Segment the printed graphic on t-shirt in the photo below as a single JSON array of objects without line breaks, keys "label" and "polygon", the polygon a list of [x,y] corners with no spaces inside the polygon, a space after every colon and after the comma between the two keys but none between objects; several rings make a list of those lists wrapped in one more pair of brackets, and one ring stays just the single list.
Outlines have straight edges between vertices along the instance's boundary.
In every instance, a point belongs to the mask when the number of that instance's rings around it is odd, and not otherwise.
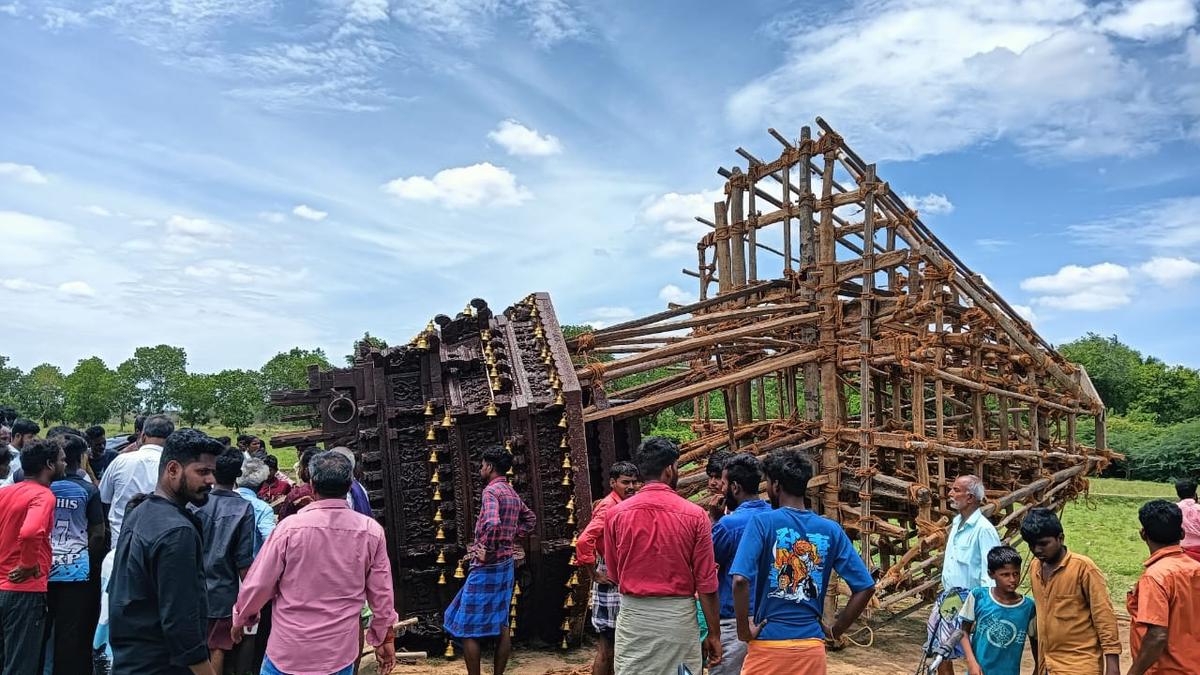
[{"label": "printed graphic on t-shirt", "polygon": [[793,528],[783,527],[776,530],[774,549],[774,561],[770,573],[770,588],[769,597],[795,601],[813,600],[821,597],[825,562],[830,544],[829,537],[819,534],[812,534],[805,538]]},{"label": "printed graphic on t-shirt", "polygon": [[1006,619],[996,619],[987,623],[984,627],[984,637],[990,645],[1003,649],[1015,644],[1019,635],[1024,642],[1024,636],[1023,631],[1019,630],[1012,622]]}]

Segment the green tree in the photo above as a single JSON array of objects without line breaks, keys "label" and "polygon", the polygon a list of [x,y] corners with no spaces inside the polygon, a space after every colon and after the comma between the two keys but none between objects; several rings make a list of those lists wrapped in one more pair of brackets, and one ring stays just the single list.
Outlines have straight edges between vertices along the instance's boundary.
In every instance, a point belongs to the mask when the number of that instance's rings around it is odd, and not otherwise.
[{"label": "green tree", "polygon": [[138,385],[140,377],[136,360],[132,358],[121,363],[116,370],[113,397],[113,408],[119,419],[120,429],[124,430],[128,416],[136,415],[142,409],[142,393]]},{"label": "green tree", "polygon": [[7,365],[9,358],[0,354],[0,404],[9,405],[15,405],[17,398],[17,384],[23,374],[19,368]]},{"label": "green tree", "polygon": [[154,347],[140,347],[135,350],[134,357],[139,386],[143,392],[145,406],[148,411],[158,413],[176,406],[175,391],[186,373],[187,358],[184,348],[162,344]]},{"label": "green tree", "polygon": [[79,360],[74,370],[65,379],[65,416],[67,420],[82,425],[100,424],[106,421],[113,411],[117,384],[117,375],[98,357]]},{"label": "green tree", "polygon": [[181,378],[175,390],[175,395],[180,417],[187,425],[193,427],[206,423],[210,420],[217,398],[215,375],[195,373],[188,373]]},{"label": "green tree", "polygon": [[264,393],[259,381],[259,372],[246,370],[225,370],[213,376],[215,380],[215,404],[213,409],[218,420],[224,425],[233,429],[239,433],[253,423],[256,414],[262,410],[264,403]]},{"label": "green tree", "polygon": [[1125,413],[1138,396],[1138,375],[1142,365],[1141,354],[1118,340],[1116,336],[1106,338],[1094,333],[1089,333],[1084,337],[1060,346],[1058,351],[1070,361],[1083,365],[1101,398],[1112,412]]},{"label": "green tree", "polygon": [[[307,350],[295,347],[288,351],[278,353],[261,367],[261,385],[268,394],[274,391],[294,389],[306,389],[308,385],[308,368],[313,365],[326,369],[333,368],[322,349]],[[284,415],[300,411],[297,407],[283,407],[266,405],[263,411],[263,419],[277,421]]]},{"label": "green tree", "polygon": [[47,363],[43,363],[33,368],[17,382],[17,397],[20,411],[29,417],[40,420],[45,428],[49,426],[51,421],[61,421],[63,417],[64,397],[64,376],[58,367]]},{"label": "green tree", "polygon": [[388,344],[383,339],[373,336],[368,332],[364,332],[363,338],[356,340],[353,344],[352,353],[346,356],[345,360],[348,365],[353,365],[361,345],[364,345],[382,350],[387,348]]},{"label": "green tree", "polygon": [[1174,424],[1200,415],[1200,375],[1193,369],[1181,366],[1168,366],[1157,358],[1149,357],[1139,368],[1136,375],[1136,397],[1131,404],[1131,408],[1153,414],[1162,424]]}]

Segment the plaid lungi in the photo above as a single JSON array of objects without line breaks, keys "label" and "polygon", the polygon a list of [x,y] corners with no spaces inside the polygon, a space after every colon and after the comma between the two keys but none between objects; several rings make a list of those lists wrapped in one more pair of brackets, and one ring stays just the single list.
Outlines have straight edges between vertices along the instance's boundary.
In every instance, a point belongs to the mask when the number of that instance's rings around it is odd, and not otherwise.
[{"label": "plaid lungi", "polygon": [[514,563],[511,558],[500,563],[473,566],[463,586],[444,612],[443,627],[445,632],[456,638],[475,638],[499,636],[508,625],[510,604],[514,583]]},{"label": "plaid lungi", "polygon": [[599,633],[615,630],[617,617],[620,607],[620,593],[617,586],[612,584],[601,584],[593,583],[591,607],[592,615],[592,624]]}]

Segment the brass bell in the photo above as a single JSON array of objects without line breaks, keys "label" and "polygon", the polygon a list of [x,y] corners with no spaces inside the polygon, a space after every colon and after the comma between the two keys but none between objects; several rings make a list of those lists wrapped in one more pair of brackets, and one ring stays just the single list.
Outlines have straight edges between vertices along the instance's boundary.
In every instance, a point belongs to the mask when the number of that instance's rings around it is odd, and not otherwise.
[{"label": "brass bell", "polygon": [[543,329],[540,324],[535,327],[534,334],[536,338],[544,338],[545,334]]},{"label": "brass bell", "polygon": [[486,411],[486,417],[494,417],[498,416],[498,409],[494,401],[490,401],[488,405]]},{"label": "brass bell", "polygon": [[464,568],[463,570],[464,565],[462,561],[460,560],[454,574],[454,578],[459,579],[464,579],[465,577]]},{"label": "brass bell", "polygon": [[491,368],[494,373],[495,367],[497,364],[497,360],[494,353],[489,349],[487,352],[486,364]]},{"label": "brass bell", "polygon": [[489,329],[483,329],[480,334],[482,342],[488,343],[491,338],[491,334]]},{"label": "brass bell", "polygon": [[498,378],[499,375],[497,371],[494,363],[489,365],[489,378]]},{"label": "brass bell", "polygon": [[569,448],[568,439],[567,435],[565,433],[561,439],[560,443],[559,448]]},{"label": "brass bell", "polygon": [[453,644],[454,643],[448,642],[444,654],[444,658],[453,658],[455,655]]},{"label": "brass bell", "polygon": [[568,517],[566,523],[568,525],[574,525],[576,522],[574,514],[574,511],[568,511]]},{"label": "brass bell", "polygon": [[[575,507],[575,498],[573,494],[569,499],[566,505],[566,509],[573,511]],[[563,467],[566,468],[568,467]]]},{"label": "brass bell", "polygon": [[514,615],[510,620],[510,627],[509,625],[510,633],[515,632],[517,628],[517,623],[516,618]]},{"label": "brass bell", "polygon": [[[436,564],[445,564],[446,560],[445,556],[444,549],[439,549],[439,553],[436,560]],[[440,515],[440,512],[437,513]]]},{"label": "brass bell", "polygon": [[553,405],[560,406],[565,406],[565,399],[561,390],[556,391],[556,397]]},{"label": "brass bell", "polygon": [[432,417],[435,413],[434,408],[434,404],[432,400],[426,402],[424,411],[424,415],[428,417]]},{"label": "brass bell", "polygon": [[[565,455],[562,463],[562,467],[565,471],[571,469],[571,464],[569,459],[569,455]],[[569,508],[573,509],[573,505]]]},{"label": "brass bell", "polygon": [[511,439],[507,439],[509,440],[505,440],[504,447],[506,451],[512,452],[513,448],[512,442]]},{"label": "brass bell", "polygon": [[566,597],[566,601],[564,603],[564,609],[568,609],[574,607],[575,605],[572,594],[568,593]]},{"label": "brass bell", "polygon": [[515,598],[520,596],[522,594],[520,585],[515,583],[514,588],[513,597]]},{"label": "brass bell", "polygon": [[446,539],[443,526],[439,525],[436,532],[435,537],[435,541],[445,541]]},{"label": "brass bell", "polygon": [[430,426],[427,430],[426,439],[428,441],[436,441],[436,435],[435,431],[434,426]]},{"label": "brass bell", "polygon": [[436,485],[434,493],[432,497],[432,501],[437,502],[442,501],[442,496],[440,490],[440,485]]},{"label": "brass bell", "polygon": [[579,581],[578,572],[574,571],[566,584],[570,588],[574,588],[579,585]]},{"label": "brass bell", "polygon": [[564,487],[569,487],[571,484],[571,474],[569,471],[564,474],[561,484]]},{"label": "brass bell", "polygon": [[440,483],[440,478],[439,473],[437,469],[435,469],[432,475],[430,480],[431,484],[435,484],[436,485]]},{"label": "brass bell", "polygon": [[[435,514],[433,518],[433,522],[440,523],[444,520],[440,509],[435,510]],[[439,558],[445,557],[439,552]],[[438,561],[441,562],[445,562],[444,559]]]},{"label": "brass bell", "polygon": [[468,303],[464,308],[462,313],[467,316],[473,316],[473,307]]},{"label": "brass bell", "polygon": [[506,473],[506,477],[510,478],[514,477],[514,473],[512,467],[510,466]]},{"label": "brass bell", "polygon": [[426,329],[425,327],[425,332],[432,333],[436,330],[434,322],[431,319],[427,324]]},{"label": "brass bell", "polygon": [[446,580],[445,572],[443,571],[439,574],[438,585],[446,585],[447,581]]},{"label": "brass bell", "polygon": [[565,634],[560,645],[561,649],[565,650],[569,649],[569,645],[566,637]]},{"label": "brass bell", "polygon": [[510,615],[509,613],[510,618],[514,620],[517,616],[517,610],[516,606],[511,606]]},{"label": "brass bell", "polygon": [[[430,464],[438,464],[439,460],[436,450],[431,450],[428,460]],[[432,427],[430,431],[432,432]]]},{"label": "brass bell", "polygon": [[454,421],[450,414],[449,405],[447,407],[440,425],[444,428],[449,428],[453,426]]},{"label": "brass bell", "polygon": [[493,391],[498,392],[502,389],[502,385],[500,379],[497,377],[490,377],[490,384]]},{"label": "brass bell", "polygon": [[536,304],[532,306],[530,313],[530,317],[532,318],[536,318],[539,316],[539,312],[537,307]]},{"label": "brass bell", "polygon": [[[574,533],[571,543],[571,547],[574,548],[577,546],[578,542],[578,533]],[[573,496],[572,499],[573,501]]]},{"label": "brass bell", "polygon": [[514,586],[514,593],[511,598],[510,605],[515,612],[518,603],[517,599],[516,586]]},{"label": "brass bell", "polygon": [[566,413],[564,412],[557,426],[564,429],[568,427],[568,421]]},{"label": "brass bell", "polygon": [[569,561],[569,566],[577,566],[577,561],[575,556],[573,552],[572,554]]},{"label": "brass bell", "polygon": [[546,353],[542,358],[544,365],[550,366],[554,362],[550,354]]},{"label": "brass bell", "polygon": [[418,338],[416,342],[415,347],[419,350],[427,350],[430,346],[425,333],[421,333]]},{"label": "brass bell", "polygon": [[570,630],[570,626],[569,619],[565,616],[562,623],[560,629],[565,632]]}]

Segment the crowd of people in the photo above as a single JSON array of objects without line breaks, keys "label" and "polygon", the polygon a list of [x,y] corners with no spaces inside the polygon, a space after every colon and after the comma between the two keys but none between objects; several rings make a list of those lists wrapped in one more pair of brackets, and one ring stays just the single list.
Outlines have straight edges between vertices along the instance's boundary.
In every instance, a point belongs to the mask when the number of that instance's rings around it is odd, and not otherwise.
[{"label": "crowd of people", "polygon": [[[0,581],[0,666],[4,675],[177,674],[352,675],[369,643],[383,674],[395,664],[395,622],[392,573],[383,529],[373,516],[350,448],[302,449],[294,485],[257,438],[215,439],[156,414],[136,421],[137,433],[123,447],[111,448],[101,427],[42,429],[20,418],[0,433]],[[745,674],[826,673],[826,646],[838,643],[872,601],[876,576],[838,523],[808,510],[805,498],[814,467],[801,450],[779,449],[764,456],[717,454],[708,459],[709,499],[698,505],[677,494],[680,449],[669,439],[654,437],[642,441],[632,459],[609,468],[609,489],[576,539],[575,562],[591,576],[590,622],[597,636],[592,675]],[[1023,558],[1002,540],[985,514],[986,490],[979,476],[957,477],[946,497],[957,513],[947,530],[940,589],[929,618],[925,655],[939,673],[953,673],[956,660],[969,675],[1018,675],[1027,643],[1039,674],[1119,675],[1122,646],[1104,575],[1090,559],[1067,549],[1062,523],[1051,509],[1030,508],[1019,531],[1033,555],[1030,598],[1020,594]],[[1178,482],[1179,503],[1153,499],[1140,508],[1141,537],[1150,551],[1142,576],[1128,595],[1130,675],[1200,673],[1200,513],[1194,481]],[[495,445],[480,452],[481,506],[466,557],[468,577],[442,617],[444,630],[460,646],[469,675],[481,673],[483,646],[494,644],[493,673],[504,673],[511,652],[510,617],[523,539],[536,528],[536,517],[507,480],[514,458]],[[848,595],[839,612],[827,611],[826,603]]]}]

